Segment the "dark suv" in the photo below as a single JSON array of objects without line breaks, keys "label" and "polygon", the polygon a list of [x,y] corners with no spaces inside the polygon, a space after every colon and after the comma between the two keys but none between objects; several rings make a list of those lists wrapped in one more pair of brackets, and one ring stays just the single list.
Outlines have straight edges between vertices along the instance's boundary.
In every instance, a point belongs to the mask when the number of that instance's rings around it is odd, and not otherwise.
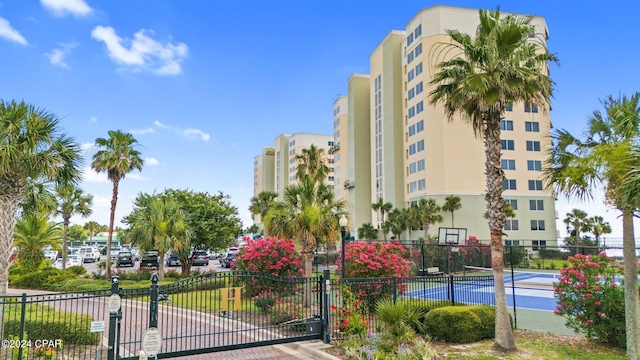
[{"label": "dark suv", "polygon": [[120,251],[117,256],[116,265],[116,267],[120,267],[126,265],[130,266],[134,266],[135,262],[133,255],[130,251]]},{"label": "dark suv", "polygon": [[140,262],[140,267],[143,268],[158,268],[160,263],[159,264],[159,259],[158,252],[156,251],[146,251],[142,256]]}]

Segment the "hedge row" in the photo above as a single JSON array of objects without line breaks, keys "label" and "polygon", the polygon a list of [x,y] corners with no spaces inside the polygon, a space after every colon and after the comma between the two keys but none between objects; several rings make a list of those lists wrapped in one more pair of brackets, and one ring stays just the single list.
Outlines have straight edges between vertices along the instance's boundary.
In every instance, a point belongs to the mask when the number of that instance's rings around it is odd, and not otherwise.
[{"label": "hedge row", "polygon": [[447,306],[434,309],[425,315],[424,322],[426,333],[434,339],[452,343],[468,343],[495,337],[495,308],[488,305],[477,305],[475,306]]}]

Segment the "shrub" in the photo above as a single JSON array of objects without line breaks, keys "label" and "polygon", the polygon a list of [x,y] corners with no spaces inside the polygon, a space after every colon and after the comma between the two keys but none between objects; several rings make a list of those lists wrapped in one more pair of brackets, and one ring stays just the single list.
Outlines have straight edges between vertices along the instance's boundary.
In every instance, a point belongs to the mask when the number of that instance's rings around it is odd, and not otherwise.
[{"label": "shrub", "polygon": [[71,271],[65,272],[60,269],[50,267],[44,268],[34,272],[27,272],[20,274],[9,275],[9,281],[12,287],[23,288],[46,290],[53,290],[57,283],[70,279],[76,279],[79,277]]},{"label": "shrub", "polygon": [[425,317],[424,324],[428,335],[437,340],[454,343],[468,343],[477,341],[482,339],[482,330],[483,326],[482,321],[476,313],[467,306],[449,306],[431,310]]},{"label": "shrub", "polygon": [[[477,315],[480,320],[482,325],[479,329],[479,333],[480,339],[493,338],[495,337],[495,321],[496,315],[495,308],[489,305],[481,305],[477,306],[470,306],[468,307],[473,313]],[[513,324],[510,325],[513,327]]]},{"label": "shrub", "polygon": [[[300,257],[295,253],[293,240],[281,239],[273,237],[267,238],[260,238],[253,240],[249,239],[246,246],[241,249],[237,256],[235,269],[247,271],[256,272],[273,276],[290,277],[300,276],[303,272]],[[246,280],[246,295],[252,297],[264,292],[274,291],[280,293],[287,293],[292,284],[289,284],[264,277],[253,277]]]},{"label": "shrub", "polygon": [[293,320],[300,319],[302,312],[300,308],[300,304],[293,301],[277,301],[274,306],[271,307],[269,311],[270,316],[270,320],[272,324],[276,325],[292,321]]},{"label": "shrub", "polygon": [[[422,324],[424,324],[424,319],[427,313],[428,313],[434,309],[447,306],[451,306],[451,301],[447,300],[434,300],[430,301],[424,300],[417,300],[413,299],[409,301],[404,300],[401,302],[406,302],[408,307],[417,311],[420,315],[419,319]],[[420,334],[425,335],[425,331],[424,327],[420,326],[413,326],[413,330]]]},{"label": "shrub", "polygon": [[336,294],[336,298],[342,295],[342,306],[331,305],[330,309],[333,313],[331,318],[336,319],[335,326],[345,337],[352,336],[364,336],[367,332],[369,323],[366,316],[367,312],[364,302],[352,293],[347,286],[342,286],[340,292]]},{"label": "shrub", "polygon": [[272,295],[268,293],[264,293],[256,297],[254,301],[254,305],[259,308],[262,312],[267,313],[270,308],[275,304],[276,300]]},{"label": "shrub", "polygon": [[[355,281],[348,283],[352,293],[365,302],[370,311],[374,309],[377,301],[394,293],[402,293],[406,288],[406,283],[397,280],[395,290],[391,278],[392,277],[403,279],[408,277],[408,273],[410,269],[409,262],[403,256],[406,251],[401,245],[376,242],[371,243],[361,242],[356,242],[346,245],[345,255],[346,273],[348,278],[371,278],[375,281]],[[341,274],[341,260],[337,260],[338,270]]]},{"label": "shrub", "polygon": [[73,273],[76,275],[83,275],[87,273],[87,270],[82,266],[73,266],[68,268],[67,267],[66,271]]},{"label": "shrub", "polygon": [[[174,279],[181,279],[181,273],[180,273],[176,270],[170,270],[165,272],[165,278]],[[192,271],[192,275],[195,276],[193,273]]]},{"label": "shrub", "polygon": [[567,320],[566,325],[589,338],[611,346],[622,347],[626,346],[625,324],[624,291],[616,282],[616,278],[621,273],[613,258],[608,258],[603,252],[596,256],[577,254],[568,258],[569,266],[561,270],[561,276],[558,283],[554,283],[554,291],[557,302],[556,314],[566,316]]}]

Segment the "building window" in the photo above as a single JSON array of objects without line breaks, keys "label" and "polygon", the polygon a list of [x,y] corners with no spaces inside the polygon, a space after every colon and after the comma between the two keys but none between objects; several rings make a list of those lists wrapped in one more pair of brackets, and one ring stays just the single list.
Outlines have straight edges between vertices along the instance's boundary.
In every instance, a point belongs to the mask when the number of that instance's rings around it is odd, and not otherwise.
[{"label": "building window", "polygon": [[424,140],[421,140],[417,142],[417,152],[423,151],[424,149]]},{"label": "building window", "polygon": [[409,125],[408,134],[409,136],[413,136],[416,132],[415,125],[411,125],[410,127]]},{"label": "building window", "polygon": [[525,131],[528,132],[539,132],[539,122],[531,122],[527,121],[526,123],[525,121]]},{"label": "building window", "polygon": [[415,57],[419,56],[422,52],[422,44],[419,44],[415,47],[414,52]]},{"label": "building window", "polygon": [[334,146],[334,141],[328,141],[328,145],[329,147]]},{"label": "building window", "polygon": [[529,171],[541,171],[542,169],[541,170],[542,165],[540,160],[528,160],[527,162],[527,166]]},{"label": "building window", "polygon": [[414,55],[413,51],[412,51],[408,53],[407,58],[407,64],[411,63],[414,59]]},{"label": "building window", "polygon": [[518,210],[518,203],[516,199],[505,199],[505,203],[511,206],[513,210]]},{"label": "building window", "polygon": [[516,180],[514,179],[504,179],[503,182],[503,190],[516,190]]},{"label": "building window", "polygon": [[540,150],[540,142],[538,141],[526,141],[526,150],[529,151],[534,151],[539,152]]},{"label": "building window", "polygon": [[417,187],[417,183],[414,181],[409,184],[409,192],[411,193],[415,192]]},{"label": "building window", "polygon": [[296,169],[296,167],[290,167],[289,170],[290,173],[294,172]]},{"label": "building window", "polygon": [[416,38],[420,36],[421,34],[421,24],[417,26],[414,32],[414,34]]},{"label": "building window", "polygon": [[409,71],[408,74],[408,81],[411,82],[409,81],[413,80],[414,76],[414,71],[413,69]]},{"label": "building window", "polygon": [[509,159],[502,159],[501,161],[502,169],[505,170],[516,170],[515,160]]},{"label": "building window", "polygon": [[417,170],[420,171],[424,170],[425,168],[425,161],[424,159],[417,161]]},{"label": "building window", "polygon": [[505,111],[513,111],[513,103],[509,103],[505,105]]},{"label": "building window", "polygon": [[541,180],[528,180],[528,184],[529,190],[540,191],[544,190],[543,189],[542,182]]},{"label": "building window", "polygon": [[531,230],[534,231],[544,231],[545,229],[545,221],[543,220],[531,220]]},{"label": "building window", "polygon": [[333,182],[334,180],[334,176],[328,176],[328,181],[329,181]]},{"label": "building window", "polygon": [[292,164],[297,160],[295,158],[291,158],[290,160],[290,164]]},{"label": "building window", "polygon": [[408,117],[411,118],[416,114],[415,110],[415,106],[412,106],[412,107],[408,109]]},{"label": "building window", "polygon": [[409,147],[409,155],[412,155],[416,153],[416,144],[411,144]]},{"label": "building window", "polygon": [[514,231],[518,231],[519,229],[519,224],[518,220],[510,219],[506,219],[505,224],[505,230]]},{"label": "building window", "polygon": [[426,186],[426,182],[425,179],[420,179],[422,180],[418,180],[418,190],[425,190]]},{"label": "building window", "polygon": [[519,242],[521,241],[517,240],[505,240],[505,246],[519,246]]},{"label": "building window", "polygon": [[414,34],[412,33],[410,33],[407,37],[407,46],[408,46],[412,43],[414,38]]},{"label": "building window", "polygon": [[291,140],[289,143],[289,145],[290,147],[295,145],[295,140]]},{"label": "building window", "polygon": [[511,120],[501,120],[500,122],[500,126],[501,130],[506,131],[513,131],[513,121]]},{"label": "building window", "polygon": [[[338,131],[334,132],[334,139],[338,139],[340,136],[340,130],[336,130]],[[331,146],[333,145],[328,145]]]},{"label": "building window", "polygon": [[543,211],[544,209],[544,201],[542,200],[530,200],[530,210],[539,211]]},{"label": "building window", "polygon": [[546,240],[532,240],[532,251],[535,251],[544,250],[547,248],[546,244]]},{"label": "building window", "polygon": [[409,168],[409,173],[412,174],[416,172],[417,171],[416,168],[416,163],[414,162],[415,163],[410,163]]},{"label": "building window", "polygon": [[422,91],[423,93],[423,83],[422,81],[416,85],[415,90],[415,94],[417,95],[421,93]]},{"label": "building window", "polygon": [[415,95],[415,90],[416,89],[412,88],[408,91],[408,100],[411,100]]},{"label": "building window", "polygon": [[514,150],[514,140],[501,140],[502,145],[501,149],[504,150]]},{"label": "building window", "polygon": [[417,133],[423,131],[424,129],[424,120],[421,120],[416,123],[416,131]]},{"label": "building window", "polygon": [[415,68],[415,74],[416,76],[422,73],[423,69],[422,61],[421,63],[417,64]]},{"label": "building window", "polygon": [[537,104],[529,102],[526,102],[524,105],[524,110],[525,112],[534,113],[538,113],[538,108]]},{"label": "building window", "polygon": [[424,103],[425,102],[421,101],[416,104],[416,114],[421,113],[424,109]]}]

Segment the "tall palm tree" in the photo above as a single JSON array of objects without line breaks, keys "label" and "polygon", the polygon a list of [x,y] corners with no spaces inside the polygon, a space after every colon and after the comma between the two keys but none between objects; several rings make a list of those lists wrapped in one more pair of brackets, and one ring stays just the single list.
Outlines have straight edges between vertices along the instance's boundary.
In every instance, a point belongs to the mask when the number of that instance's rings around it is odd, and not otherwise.
[{"label": "tall palm tree", "polygon": [[83,228],[88,231],[89,235],[89,241],[92,242],[92,239],[94,235],[98,232],[101,226],[100,224],[95,221],[88,221],[88,222],[84,224]]},{"label": "tall palm tree", "polygon": [[62,133],[59,124],[59,119],[54,115],[36,107],[23,103],[0,101],[0,296],[5,296],[7,289],[8,271],[13,244],[15,219],[21,203],[25,199],[28,182],[43,184],[52,183],[78,182],[80,175],[79,169],[81,162],[80,149],[71,138]]},{"label": "tall palm tree", "polygon": [[418,229],[422,226],[422,222],[417,208],[414,206],[403,210],[407,227],[409,239],[407,240],[412,241],[412,230]]},{"label": "tall palm tree", "polygon": [[158,271],[159,280],[164,280],[164,256],[171,250],[179,252],[190,244],[191,230],[186,227],[186,215],[180,208],[176,200],[170,197],[162,196],[151,196],[143,194],[136,199],[133,212],[126,217],[126,221],[130,226],[129,235],[131,239],[135,239],[135,244],[145,250],[153,250],[158,251],[159,262]]},{"label": "tall palm tree", "polygon": [[[273,205],[278,196],[277,192],[271,191],[261,191],[257,196],[253,196],[250,200],[250,205],[249,210],[253,216],[260,215],[261,222],[264,222],[264,219],[269,210]],[[268,233],[265,233],[265,236],[268,236]]]},{"label": "tall palm tree", "polygon": [[329,172],[329,168],[327,165],[327,159],[323,148],[319,148],[313,144],[308,148],[303,149],[301,154],[297,154],[295,158],[298,163],[296,170],[296,178],[301,179],[306,176],[311,177],[314,181],[322,183],[326,179]]},{"label": "tall palm tree", "polygon": [[502,230],[506,221],[502,209],[505,204],[502,198],[504,173],[501,168],[501,151],[500,122],[504,117],[506,105],[519,102],[534,103],[545,109],[548,105],[553,83],[548,75],[548,61],[558,61],[547,49],[544,43],[544,34],[538,34],[532,22],[532,17],[502,16],[499,10],[491,11],[479,10],[479,24],[474,35],[464,34],[456,30],[446,30],[453,43],[443,45],[452,51],[443,51],[442,54],[454,54],[452,59],[437,64],[437,71],[430,84],[436,88],[430,92],[430,104],[442,104],[446,116],[452,121],[458,113],[470,123],[476,135],[482,138],[485,146],[487,187],[485,197],[490,214],[489,223],[492,251],[492,264],[495,282],[496,313],[496,345],[506,349],[515,349],[515,344],[509,318],[504,287]]},{"label": "tall palm tree", "polygon": [[442,207],[442,211],[450,212],[451,213],[451,217],[452,223],[451,227],[455,227],[454,222],[454,212],[460,209],[461,209],[462,206],[460,197],[455,195],[450,195],[445,198],[445,202]]},{"label": "tall palm tree", "polygon": [[612,231],[610,224],[604,220],[603,216],[595,216],[588,219],[588,220],[591,233],[594,235],[597,247],[601,246],[600,245],[600,239],[602,235],[606,234],[610,234]]},{"label": "tall palm tree", "polygon": [[406,214],[404,210],[397,208],[393,208],[388,214],[388,218],[385,222],[388,226],[389,231],[393,234],[393,238],[396,240],[400,240],[401,235],[408,227],[407,222],[407,218]]},{"label": "tall palm tree", "polygon": [[358,238],[362,239],[373,240],[377,238],[377,231],[373,226],[371,223],[363,223],[357,232],[358,236]]},{"label": "tall palm tree", "polygon": [[67,253],[67,238],[69,225],[71,216],[76,215],[80,215],[84,217],[91,215],[92,211],[91,207],[93,198],[93,196],[89,194],[85,195],[82,189],[72,184],[64,184],[56,188],[57,209],[55,214],[61,216],[63,220],[63,231],[62,254],[62,270],[66,269]]},{"label": "tall palm tree", "polygon": [[106,172],[108,178],[113,184],[107,244],[106,262],[107,276],[110,276],[111,270],[110,263],[112,239],[117,201],[119,182],[124,179],[126,174],[136,169],[141,171],[143,166],[143,161],[141,157],[141,153],[136,149],[138,142],[131,134],[120,131],[111,130],[108,132],[109,138],[97,138],[95,142],[98,151],[93,155],[92,169],[97,172]]},{"label": "tall palm tree", "polygon": [[424,238],[427,239],[429,238],[428,232],[431,225],[437,223],[442,222],[443,218],[441,214],[442,209],[437,203],[434,199],[421,198],[415,207],[417,214],[417,216],[421,223],[424,230]]},{"label": "tall palm tree", "polygon": [[545,169],[545,176],[553,184],[556,191],[571,198],[588,199],[593,198],[593,190],[599,188],[603,190],[608,203],[622,213],[625,304],[625,320],[627,335],[627,353],[629,358],[636,359],[640,356],[640,304],[637,291],[638,287],[633,218],[640,204],[640,153],[637,148],[637,142],[640,138],[640,93],[635,93],[632,97],[623,96],[616,98],[610,96],[603,102],[604,112],[597,110],[589,117],[587,129],[582,139],[576,138],[565,130],[558,130],[553,134],[554,144],[549,153],[549,167]]},{"label": "tall palm tree", "polygon": [[[377,202],[372,204],[372,209],[375,211],[379,211],[380,213],[380,220],[378,225],[381,226],[385,223],[385,216],[384,218],[385,213],[390,212],[393,207],[393,205],[389,202],[385,203],[383,199],[379,198]],[[386,241],[386,232],[383,231],[384,240]]]},{"label": "tall palm tree", "polygon": [[57,248],[60,243],[60,229],[53,222],[49,222],[47,214],[26,214],[17,220],[14,233],[14,244],[17,248],[18,252],[18,260],[24,270],[31,272],[36,271],[44,259],[43,248],[48,247]]},{"label": "tall palm tree", "polygon": [[588,214],[584,211],[579,209],[573,209],[571,213],[567,213],[566,217],[563,222],[565,223],[567,228],[568,236],[574,238],[570,241],[567,241],[570,245],[572,242],[574,251],[579,251],[581,243],[580,231],[586,232],[589,228],[588,220],[587,218]]}]

